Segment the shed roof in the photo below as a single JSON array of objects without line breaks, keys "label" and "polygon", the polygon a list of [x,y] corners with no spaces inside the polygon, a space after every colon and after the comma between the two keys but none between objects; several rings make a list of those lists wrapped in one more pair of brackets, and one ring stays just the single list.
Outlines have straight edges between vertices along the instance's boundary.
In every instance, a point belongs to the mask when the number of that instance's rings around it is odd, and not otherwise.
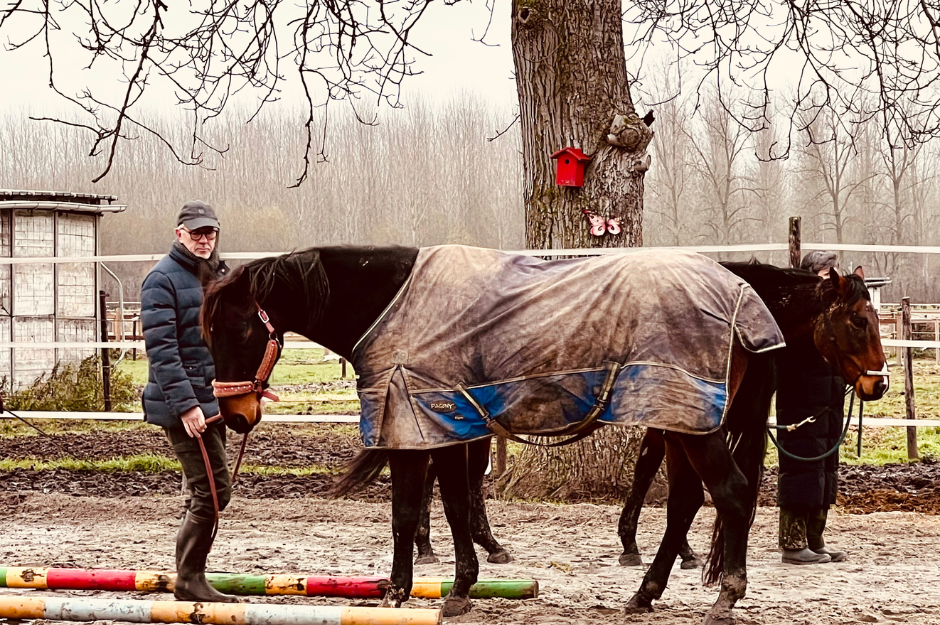
[{"label": "shed roof", "polygon": [[110,204],[117,199],[115,196],[107,195],[79,193],[36,190],[18,190],[0,189],[0,201],[17,200],[42,200],[56,202],[67,202],[89,204],[102,204],[106,202]]},{"label": "shed roof", "polygon": [[126,209],[126,205],[116,205],[112,203],[117,199],[115,196],[94,194],[33,190],[14,190],[0,189],[0,209],[53,210],[99,214],[107,212],[121,212]]}]

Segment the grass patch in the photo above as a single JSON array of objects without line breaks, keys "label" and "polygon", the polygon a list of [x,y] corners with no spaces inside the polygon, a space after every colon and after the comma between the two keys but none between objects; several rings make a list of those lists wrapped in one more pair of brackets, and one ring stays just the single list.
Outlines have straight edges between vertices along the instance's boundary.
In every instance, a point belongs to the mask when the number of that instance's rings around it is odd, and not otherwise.
[{"label": "grass patch", "polygon": [[79,471],[118,471],[122,472],[139,471],[150,473],[157,473],[180,470],[180,465],[177,460],[154,454],[141,454],[132,456],[115,458],[104,460],[94,460],[66,458],[45,461],[25,459],[12,460],[8,459],[0,460],[0,471],[10,471],[18,469],[49,470],[61,469]]},{"label": "grass patch", "polygon": [[[862,451],[861,457],[857,456],[858,429],[856,425],[852,425],[838,452],[840,464],[853,465],[879,465],[908,462],[907,454],[906,427],[865,427],[863,418]],[[921,458],[940,458],[940,427],[923,427],[918,429],[918,450]],[[764,462],[765,466],[779,466],[779,453],[775,446],[768,440],[768,449]],[[774,432],[775,439],[778,432]],[[857,418],[852,421],[857,422]]]},{"label": "grass patch", "polygon": [[[96,432],[122,432],[146,429],[151,429],[155,427],[142,421],[105,421],[81,419],[26,419],[48,434],[80,434]],[[0,422],[0,438],[10,438],[26,436],[42,436],[36,430],[13,418],[2,418]]]},{"label": "grass patch", "polygon": [[[30,469],[39,471],[59,469],[77,471],[94,471],[127,472],[137,471],[149,473],[178,472],[182,470],[177,460],[163,456],[151,454],[141,454],[132,456],[114,458],[106,460],[90,460],[67,458],[45,461],[25,459],[14,460],[6,459],[0,460],[0,471],[11,471],[19,469]],[[341,470],[318,465],[296,468],[249,465],[241,466],[240,473],[266,476],[290,475],[295,476],[318,475],[329,475],[337,473]]]},{"label": "grass patch", "polygon": [[[284,351],[272,374],[270,382],[272,386],[311,384],[322,384],[339,381],[341,377],[342,368],[338,361],[323,361],[323,349],[289,349]],[[148,361],[144,356],[135,361],[127,359],[118,364],[118,370],[128,375],[135,386],[145,386],[148,381]],[[347,372],[346,379],[354,379],[355,375],[351,365],[347,363]]]},{"label": "grass patch", "polygon": [[[914,360],[914,393],[917,417],[927,419],[940,419],[940,371],[935,360]],[[865,415],[873,417],[902,418],[906,416],[903,367],[899,364],[891,367],[892,374],[889,389],[883,398],[877,401],[865,404]]]}]

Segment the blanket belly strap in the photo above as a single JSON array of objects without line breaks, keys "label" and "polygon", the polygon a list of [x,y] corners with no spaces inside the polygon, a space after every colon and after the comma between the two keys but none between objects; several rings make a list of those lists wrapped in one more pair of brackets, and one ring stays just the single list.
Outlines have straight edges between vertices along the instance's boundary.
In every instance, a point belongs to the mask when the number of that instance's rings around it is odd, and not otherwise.
[{"label": "blanket belly strap", "polygon": [[588,436],[604,424],[597,421],[606,411],[610,401],[610,395],[621,367],[618,362],[606,362],[607,374],[593,406],[584,419],[576,423],[561,435],[572,435],[563,440],[550,443],[540,443],[522,438],[512,433],[503,426],[460,384],[454,388],[476,409],[488,428],[495,434],[522,444],[549,447],[565,446],[579,441]]}]

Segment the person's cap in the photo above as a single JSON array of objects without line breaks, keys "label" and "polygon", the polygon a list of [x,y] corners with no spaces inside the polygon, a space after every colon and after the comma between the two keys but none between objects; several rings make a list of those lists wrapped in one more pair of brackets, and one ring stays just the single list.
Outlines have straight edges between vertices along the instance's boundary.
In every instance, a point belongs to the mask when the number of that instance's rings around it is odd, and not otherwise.
[{"label": "person's cap", "polygon": [[214,209],[207,203],[200,201],[190,201],[183,206],[177,218],[177,226],[184,226],[191,231],[209,226],[219,229],[220,225],[217,219]]},{"label": "person's cap", "polygon": [[817,250],[806,254],[802,260],[801,264],[801,268],[815,273],[832,268],[834,268],[838,271],[840,269],[837,254],[832,252]]}]

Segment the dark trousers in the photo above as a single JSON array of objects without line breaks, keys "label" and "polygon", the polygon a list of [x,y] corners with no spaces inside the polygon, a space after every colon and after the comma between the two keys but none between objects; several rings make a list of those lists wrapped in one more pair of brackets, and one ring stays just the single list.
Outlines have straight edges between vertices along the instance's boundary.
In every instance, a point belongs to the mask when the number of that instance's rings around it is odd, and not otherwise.
[{"label": "dark trousers", "polygon": [[[191,494],[187,506],[190,514],[201,520],[214,520],[215,512],[207,470],[197,439],[188,435],[184,427],[166,428],[168,438],[181,465],[185,483]],[[202,436],[210,462],[215,482],[220,512],[228,505],[231,495],[231,480],[225,448],[226,430],[224,423],[220,421],[208,425]]]},{"label": "dark trousers", "polygon": [[825,541],[823,535],[827,519],[828,508],[779,507],[779,545],[781,549],[792,550],[800,550],[808,548],[815,551],[825,547]]}]

